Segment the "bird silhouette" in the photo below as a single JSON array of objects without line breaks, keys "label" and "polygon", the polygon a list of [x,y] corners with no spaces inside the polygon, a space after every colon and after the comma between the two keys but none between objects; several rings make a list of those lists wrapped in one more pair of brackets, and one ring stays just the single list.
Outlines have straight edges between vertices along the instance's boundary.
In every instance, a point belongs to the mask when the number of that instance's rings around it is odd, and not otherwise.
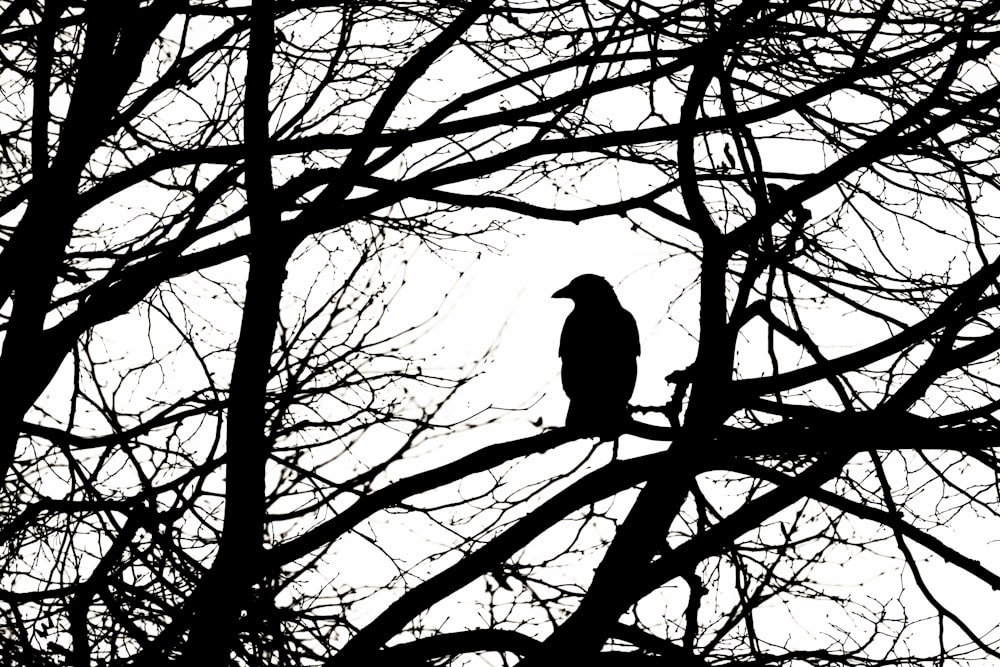
[{"label": "bird silhouette", "polygon": [[633,392],[637,373],[636,359],[640,352],[640,342],[635,319],[620,303],[611,285],[601,276],[585,274],[573,279],[567,286],[552,294],[553,298],[570,298],[574,303],[574,308],[567,318],[560,337],[559,354],[562,360],[561,380],[564,390],[570,400],[565,426],[604,437],[615,437],[620,434],[628,418],[627,404]]}]

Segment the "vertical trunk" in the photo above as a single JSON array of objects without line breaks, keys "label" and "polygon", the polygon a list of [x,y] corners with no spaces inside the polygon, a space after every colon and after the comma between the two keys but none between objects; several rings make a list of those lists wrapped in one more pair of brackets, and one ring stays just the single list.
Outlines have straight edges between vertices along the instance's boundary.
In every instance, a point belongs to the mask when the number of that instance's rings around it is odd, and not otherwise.
[{"label": "vertical trunk", "polygon": [[0,413],[0,479],[4,476],[13,462],[23,417],[50,380],[68,350],[64,346],[51,349],[43,328],[53,292],[63,267],[65,251],[78,216],[77,204],[80,175],[94,150],[113,130],[113,120],[124,95],[137,77],[148,48],[172,15],[176,0],[162,0],[142,9],[137,1],[87,4],[84,15],[86,36],[73,84],[73,91],[59,135],[58,148],[50,161],[51,129],[50,94],[54,73],[56,27],[66,0],[47,0],[42,7],[42,15],[37,34],[36,68],[33,73],[31,146],[32,178],[28,206],[11,239],[0,255],[0,306],[13,296],[14,300],[0,358],[0,377],[18,378],[17,391],[11,392]]},{"label": "vertical trunk", "polygon": [[225,513],[217,557],[192,600],[192,626],[184,657],[192,664],[226,665],[237,641],[239,616],[252,600],[254,584],[259,580],[263,552],[265,471],[270,445],[266,432],[266,390],[286,265],[291,249],[280,237],[280,220],[271,199],[273,186],[268,145],[268,104],[273,38],[273,13],[271,0],[253,1],[245,92],[244,123],[246,182],[252,237],[246,298],[231,380],[227,417]]},{"label": "vertical trunk", "polygon": [[[20,226],[30,225],[33,217],[37,225],[48,216],[31,214],[40,209],[48,199],[43,193],[46,186],[49,162],[50,91],[54,44],[54,26],[62,0],[46,0],[41,7],[41,19],[37,31],[36,62],[32,85],[31,164],[32,191],[28,209]],[[5,476],[13,462],[22,418],[41,388],[28,387],[16,392],[10,392],[0,415],[0,480]],[[30,385],[38,384],[29,380],[38,377],[38,373],[25,373],[25,361],[33,356],[24,354],[24,343],[34,340],[41,323],[37,314],[32,322],[22,323],[22,319],[12,317],[0,357],[0,373],[4,377],[27,378]],[[0,257],[0,306],[11,296],[16,279],[28,269],[27,254],[10,250],[9,246]],[[18,289],[20,312],[25,312],[32,287],[45,294],[54,284],[54,276],[41,282],[32,275],[32,280],[22,282]],[[36,295],[31,301],[39,301]]]},{"label": "vertical trunk", "polygon": [[[32,180],[28,206],[0,260],[0,304],[13,295],[13,305],[0,359],[0,377],[19,378],[18,391],[12,392],[0,415],[0,472],[5,474],[13,462],[23,416],[47,384],[59,361],[45,357],[43,326],[75,220],[75,205],[80,172],[95,141],[95,127],[109,105],[94,70],[108,70],[117,29],[101,7],[86,10],[86,36],[71,100],[62,129],[58,149],[50,164],[50,90],[52,85],[55,29],[64,2],[56,0],[44,3],[38,34],[36,70],[33,74],[31,154]],[[87,104],[89,98],[102,99],[103,105]]]}]

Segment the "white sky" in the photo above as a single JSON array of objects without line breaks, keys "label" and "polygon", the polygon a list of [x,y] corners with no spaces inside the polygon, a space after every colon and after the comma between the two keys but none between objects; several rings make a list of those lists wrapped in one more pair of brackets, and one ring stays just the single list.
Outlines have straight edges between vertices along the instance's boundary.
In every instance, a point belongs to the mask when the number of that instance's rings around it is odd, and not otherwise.
[{"label": "white sky", "polygon": [[[558,338],[572,302],[552,299],[551,294],[582,272],[603,275],[613,284],[622,303],[637,319],[642,347],[633,404],[656,405],[664,403],[670,389],[663,377],[691,363],[695,354],[697,330],[685,330],[680,324],[697,325],[697,290],[688,290],[697,279],[697,265],[688,257],[670,257],[662,245],[634,231],[626,218],[605,218],[577,224],[521,219],[509,227],[513,234],[489,236],[487,240],[501,248],[495,253],[484,250],[480,258],[458,252],[432,256],[421,250],[413,258],[406,288],[391,306],[390,317],[404,323],[420,321],[437,308],[441,295],[450,292],[441,318],[437,319],[418,343],[426,351],[429,366],[449,371],[481,361],[481,375],[465,389],[447,415],[452,418],[473,417],[488,408],[526,410],[508,415],[500,424],[443,440],[446,448],[453,442],[456,449],[441,453],[448,461],[473,448],[540,431],[531,422],[541,418],[543,427],[563,425],[567,403],[559,382]],[[915,265],[941,262],[935,241],[917,242],[913,237],[910,257]],[[847,327],[838,321],[830,326],[836,338],[872,341],[886,332]],[[345,576],[374,575],[367,551],[361,550]],[[140,319],[129,316],[105,327],[120,334],[118,327],[136,327],[135,339],[145,336]],[[947,568],[938,582],[954,577],[954,589],[936,591],[953,597],[965,590],[954,568]],[[607,109],[610,117],[622,112],[619,97],[595,100],[594,109]],[[609,191],[607,198],[596,192],[588,192],[592,201],[614,200],[620,193]],[[524,463],[527,472],[538,473],[539,459]],[[810,204],[816,218],[824,216],[822,205]],[[559,465],[565,461],[546,457],[541,465]],[[996,544],[976,546],[996,554]],[[633,449],[624,448],[625,455],[638,450],[639,444],[632,442]],[[620,115],[626,126],[639,121]],[[872,563],[872,580],[882,575]],[[53,386],[66,381],[66,374],[60,374]],[[490,418],[500,413],[494,410],[481,415]],[[781,153],[776,163],[792,157]],[[489,214],[472,210],[470,216]],[[466,274],[456,282],[459,270]],[[226,318],[240,315],[232,311]]]}]

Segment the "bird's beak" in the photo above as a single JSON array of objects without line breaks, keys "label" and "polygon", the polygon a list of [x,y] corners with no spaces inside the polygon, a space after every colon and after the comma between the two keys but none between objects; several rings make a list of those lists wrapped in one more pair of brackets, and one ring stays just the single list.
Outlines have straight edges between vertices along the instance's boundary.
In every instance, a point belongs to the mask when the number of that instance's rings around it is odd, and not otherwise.
[{"label": "bird's beak", "polygon": [[569,291],[569,285],[560,289],[554,293],[553,292],[552,298],[571,298]]}]

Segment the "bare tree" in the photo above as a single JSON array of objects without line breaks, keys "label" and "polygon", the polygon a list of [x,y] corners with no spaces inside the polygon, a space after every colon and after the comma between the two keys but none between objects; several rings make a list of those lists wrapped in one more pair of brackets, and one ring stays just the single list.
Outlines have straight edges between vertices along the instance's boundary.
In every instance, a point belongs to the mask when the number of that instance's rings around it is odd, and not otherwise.
[{"label": "bare tree", "polygon": [[[997,153],[999,2],[877,0],[628,2],[340,2],[188,0],[10,0],[0,8],[0,171],[2,351],[0,578],[0,658],[10,665],[318,665],[393,664],[954,665],[999,658],[1000,626],[984,609],[1000,585],[990,539],[998,523],[1000,481],[995,453],[998,364]],[[671,257],[653,271],[670,319],[697,339],[695,356],[668,369],[659,401],[634,407],[619,447],[560,427],[491,445],[493,430],[451,420],[446,407],[467,389],[474,367],[435,368],[421,341],[437,322],[442,293],[408,304],[407,258],[478,248],[521,218],[626,225]],[[445,446],[460,429],[482,441],[464,456]]]}]

